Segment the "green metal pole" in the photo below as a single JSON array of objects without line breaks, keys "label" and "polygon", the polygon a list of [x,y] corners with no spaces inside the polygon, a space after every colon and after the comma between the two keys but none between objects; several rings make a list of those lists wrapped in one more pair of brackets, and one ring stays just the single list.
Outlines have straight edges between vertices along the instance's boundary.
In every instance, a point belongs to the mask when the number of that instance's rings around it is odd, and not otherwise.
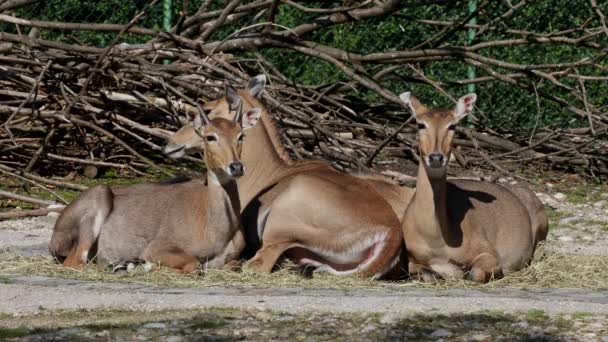
[{"label": "green metal pole", "polygon": [[[173,0],[163,0],[163,29],[166,33],[167,32],[171,30],[173,18],[172,17],[172,5]],[[166,65],[170,63],[169,59],[164,59],[162,63]]]},{"label": "green metal pole", "polygon": [[163,0],[163,30],[166,31],[170,31],[170,30],[172,26],[172,4],[173,0]]},{"label": "green metal pole", "polygon": [[[473,13],[477,10],[477,0],[469,0],[468,5],[468,11],[469,15]],[[469,65],[467,69],[467,79],[474,79],[476,76],[476,71],[474,66]],[[471,44],[475,36],[475,28],[469,28],[467,32],[467,44]],[[469,93],[475,92],[475,84],[471,83],[467,85],[467,89]],[[470,18],[469,24],[475,25],[477,22],[476,17]]]}]

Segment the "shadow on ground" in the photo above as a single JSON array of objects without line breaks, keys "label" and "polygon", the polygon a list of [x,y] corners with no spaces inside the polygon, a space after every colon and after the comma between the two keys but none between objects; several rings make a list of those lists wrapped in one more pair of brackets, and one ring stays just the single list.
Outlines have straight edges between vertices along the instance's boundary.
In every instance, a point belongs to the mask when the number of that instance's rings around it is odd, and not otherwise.
[{"label": "shadow on ground", "polygon": [[[202,311],[131,312],[127,311],[71,311],[20,317],[3,317],[5,328],[0,328],[0,339],[26,339],[30,341],[73,340],[159,340],[176,342],[198,340],[226,341],[239,340],[343,340],[347,341],[422,340],[449,340],[488,341],[503,340],[548,341],[583,338],[602,338],[602,334],[607,334],[606,317],[584,315],[548,317],[542,310],[516,314],[506,314],[498,312],[485,312],[466,314],[445,314],[385,315],[360,313],[352,314],[313,313],[296,315],[260,310],[238,310],[215,308]],[[24,328],[37,325],[37,328]]]}]

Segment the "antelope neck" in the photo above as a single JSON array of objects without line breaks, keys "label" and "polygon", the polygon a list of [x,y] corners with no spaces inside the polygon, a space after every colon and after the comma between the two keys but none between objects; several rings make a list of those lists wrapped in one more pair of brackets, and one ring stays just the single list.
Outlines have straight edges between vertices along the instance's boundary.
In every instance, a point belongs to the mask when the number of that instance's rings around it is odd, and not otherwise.
[{"label": "antelope neck", "polygon": [[243,164],[245,165],[245,172],[244,176],[240,178],[238,182],[241,193],[241,204],[243,209],[261,191],[270,185],[268,182],[284,172],[289,163],[284,159],[285,152],[281,150],[282,145],[279,134],[273,122],[266,110],[262,110],[260,121],[256,126],[247,131],[243,148],[242,157]]},{"label": "antelope neck", "polygon": [[222,241],[217,245],[225,246],[232,238],[233,234],[226,234],[226,232],[236,232],[239,227],[240,207],[240,202],[237,182],[232,178],[221,183],[220,182],[217,175],[212,171],[208,171],[207,175],[208,191],[205,226],[208,234],[213,235],[209,241],[216,241],[215,237],[221,237]]},{"label": "antelope neck", "polygon": [[419,164],[419,168],[416,187],[415,202],[415,213],[416,221],[419,223],[418,228],[432,234],[447,236],[448,231],[447,208],[447,184],[446,175],[436,178],[429,178],[422,160]]}]

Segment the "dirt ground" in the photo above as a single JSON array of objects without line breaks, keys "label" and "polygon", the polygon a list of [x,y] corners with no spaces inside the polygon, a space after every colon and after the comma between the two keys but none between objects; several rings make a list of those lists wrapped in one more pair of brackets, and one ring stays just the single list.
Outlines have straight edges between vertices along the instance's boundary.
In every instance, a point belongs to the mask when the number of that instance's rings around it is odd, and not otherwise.
[{"label": "dirt ground", "polygon": [[[68,339],[97,340],[140,340],[144,339],[180,341],[197,339],[226,340],[244,339],[251,340],[400,340],[404,339],[469,340],[473,341],[527,339],[550,340],[595,340],[608,342],[608,284],[596,290],[570,288],[556,289],[497,288],[491,289],[461,288],[433,289],[412,287],[356,289],[267,288],[211,287],[178,288],[158,286],[137,282],[125,283],[101,282],[26,274],[0,268],[0,337],[31,340]],[[567,190],[550,184],[539,191],[538,195],[547,207],[551,223],[547,247],[550,253],[577,256],[599,256],[608,258],[608,193],[602,185]],[[0,222],[0,250],[9,249],[28,257],[47,255],[46,247],[57,215]]]}]

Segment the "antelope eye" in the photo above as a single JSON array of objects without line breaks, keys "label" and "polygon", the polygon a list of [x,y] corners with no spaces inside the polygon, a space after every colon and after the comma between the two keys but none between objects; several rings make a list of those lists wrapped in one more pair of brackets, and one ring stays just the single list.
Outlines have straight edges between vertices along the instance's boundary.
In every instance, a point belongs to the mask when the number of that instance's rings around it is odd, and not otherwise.
[{"label": "antelope eye", "polygon": [[417,126],[419,130],[427,129],[426,128],[426,124],[422,123],[418,123]]},{"label": "antelope eye", "polygon": [[455,130],[456,126],[455,124],[451,124],[448,126],[448,130],[453,130],[451,131]]},{"label": "antelope eye", "polygon": [[213,135],[209,135],[205,136],[205,138],[206,142],[210,143],[211,142],[217,142],[217,136]]}]

